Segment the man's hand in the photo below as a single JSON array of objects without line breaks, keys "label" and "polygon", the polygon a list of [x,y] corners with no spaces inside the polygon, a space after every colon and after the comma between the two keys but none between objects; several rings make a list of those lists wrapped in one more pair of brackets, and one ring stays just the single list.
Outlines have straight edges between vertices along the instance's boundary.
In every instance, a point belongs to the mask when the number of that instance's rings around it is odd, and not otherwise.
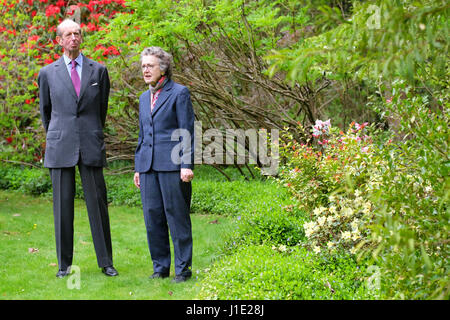
[{"label": "man's hand", "polygon": [[191,169],[183,168],[182,168],[180,172],[180,177],[183,182],[188,182],[192,181],[194,177],[194,173],[193,172]]},{"label": "man's hand", "polygon": [[139,172],[136,172],[134,175],[134,183],[136,187],[140,189],[140,179]]}]

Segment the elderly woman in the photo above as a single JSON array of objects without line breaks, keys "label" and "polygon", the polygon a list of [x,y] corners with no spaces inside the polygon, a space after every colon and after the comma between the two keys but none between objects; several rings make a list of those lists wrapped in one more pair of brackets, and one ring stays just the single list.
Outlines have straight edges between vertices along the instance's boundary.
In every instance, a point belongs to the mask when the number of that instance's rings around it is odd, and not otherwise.
[{"label": "elderly woman", "polygon": [[164,278],[169,276],[171,259],[169,236],[169,229],[173,241],[175,261],[175,282],[183,282],[191,277],[192,253],[192,238],[190,214],[191,189],[191,181],[194,177],[193,170],[194,157],[193,152],[194,126],[194,115],[189,90],[185,87],[171,80],[172,70],[172,56],[158,47],[150,47],[143,50],[141,54],[141,65],[145,83],[149,85],[149,89],[140,96],[139,117],[140,130],[135,155],[135,167],[134,184],[140,189],[148,241],[154,272],[150,278]]}]

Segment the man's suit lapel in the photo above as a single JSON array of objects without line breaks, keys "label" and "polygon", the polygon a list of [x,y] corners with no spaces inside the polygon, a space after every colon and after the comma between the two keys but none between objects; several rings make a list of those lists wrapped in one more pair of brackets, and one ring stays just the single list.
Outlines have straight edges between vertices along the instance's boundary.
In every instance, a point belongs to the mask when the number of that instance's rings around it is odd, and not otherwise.
[{"label": "man's suit lapel", "polygon": [[89,79],[90,79],[93,72],[93,65],[92,61],[83,56],[82,76],[81,77],[81,87],[79,99],[81,99],[89,83]]},{"label": "man's suit lapel", "polygon": [[60,80],[62,84],[66,86],[67,89],[76,100],[78,99],[71,79],[68,72],[67,67],[65,64],[65,60],[62,56],[57,62],[55,65],[56,73]]},{"label": "man's suit lapel", "polygon": [[164,86],[160,93],[158,98],[155,104],[155,106],[151,114],[153,118],[158,111],[163,105],[164,103],[171,94],[171,90],[173,86],[173,81],[171,80],[169,80]]}]

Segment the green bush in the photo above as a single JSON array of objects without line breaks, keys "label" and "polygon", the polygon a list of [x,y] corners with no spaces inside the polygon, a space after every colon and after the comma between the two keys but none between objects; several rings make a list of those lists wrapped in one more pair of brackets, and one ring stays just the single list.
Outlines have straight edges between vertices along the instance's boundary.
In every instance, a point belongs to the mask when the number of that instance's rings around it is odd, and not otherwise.
[{"label": "green bush", "polygon": [[18,190],[34,196],[44,194],[51,192],[51,181],[48,169],[32,168],[23,168],[16,166],[2,166],[0,169],[0,189]]},{"label": "green bush", "polygon": [[327,258],[316,255],[301,247],[289,248],[282,246],[277,247],[263,246],[255,246],[246,246],[233,255],[226,256],[215,263],[211,269],[203,270],[209,275],[202,283],[202,287],[198,296],[199,299],[277,299],[281,300],[308,299],[367,299],[372,298],[366,284],[366,273],[364,268],[360,268],[352,257],[346,256]]},{"label": "green bush", "polygon": [[37,170],[31,169],[26,169],[23,173],[23,180],[21,185],[19,189],[20,190],[27,194],[33,195],[35,196],[51,192],[52,188],[51,178],[48,169],[41,169]]},{"label": "green bush", "polygon": [[[269,244],[293,246],[306,239],[303,228],[304,216],[304,212],[300,211],[296,211],[294,207],[286,203],[279,203],[267,209],[261,208],[257,209],[257,211],[244,213],[238,217],[237,226],[235,230],[230,235],[226,245],[227,250],[234,250],[243,245],[249,245]],[[264,202],[261,198],[260,203]]]},{"label": "green bush", "polygon": [[105,175],[105,179],[107,187],[108,202],[109,202],[115,205],[141,206],[141,198],[139,189],[136,188],[133,182],[134,173],[125,173],[127,174],[115,175]]},{"label": "green bush", "polygon": [[[264,204],[260,199],[277,199],[286,198],[287,194],[277,184],[257,179],[246,181],[236,168],[229,167],[224,169],[228,176],[232,177],[235,181],[227,181],[225,177],[214,168],[207,166],[197,166],[195,170],[195,178],[193,182],[193,190],[191,212],[224,215],[238,215],[244,212],[255,211],[259,206]],[[20,190],[31,195],[51,194],[52,187],[48,169],[40,168],[22,168],[18,166],[0,166],[0,189]],[[134,173],[114,174],[109,168],[104,170],[105,181],[107,186],[108,202],[116,205],[141,206],[140,191],[134,186],[133,179]],[[75,177],[76,183],[75,198],[84,199],[84,195],[80,176],[77,172]],[[118,166],[112,163],[111,167],[116,171]],[[126,163],[121,165],[125,166],[130,164]]]}]

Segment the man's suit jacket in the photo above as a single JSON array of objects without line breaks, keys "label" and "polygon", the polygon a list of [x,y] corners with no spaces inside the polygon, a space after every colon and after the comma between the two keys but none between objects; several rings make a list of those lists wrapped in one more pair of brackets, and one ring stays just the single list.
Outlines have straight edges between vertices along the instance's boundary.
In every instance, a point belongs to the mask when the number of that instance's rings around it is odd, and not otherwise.
[{"label": "man's suit jacket", "polygon": [[44,166],[48,168],[57,168],[72,167],[77,164],[80,156],[84,165],[102,167],[106,165],[106,153],[103,132],[107,113],[110,84],[108,73],[106,67],[83,56],[80,97],[77,97],[72,81],[64,61],[63,57],[49,65],[42,68],[39,73],[38,80],[40,91],[40,111],[43,124],[47,134]]},{"label": "man's suit jacket", "polygon": [[[194,142],[194,115],[189,90],[184,86],[169,80],[162,89],[156,102],[152,113],[150,107],[150,90],[145,91],[140,97],[139,110],[139,123],[140,127],[139,134],[138,143],[135,154],[135,172],[146,172],[152,169],[156,171],[178,171],[182,168],[194,169],[194,154],[193,150]],[[175,151],[176,157],[173,156]]]}]

